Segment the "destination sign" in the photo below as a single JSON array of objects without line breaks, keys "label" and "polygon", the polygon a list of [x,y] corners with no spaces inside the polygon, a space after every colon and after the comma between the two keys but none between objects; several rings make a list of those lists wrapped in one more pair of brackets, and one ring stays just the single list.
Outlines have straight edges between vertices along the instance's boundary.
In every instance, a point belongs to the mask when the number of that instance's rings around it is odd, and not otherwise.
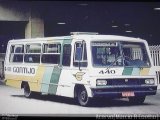
[{"label": "destination sign", "polygon": [[118,46],[117,42],[92,42],[91,45],[94,46],[107,46],[111,47]]}]

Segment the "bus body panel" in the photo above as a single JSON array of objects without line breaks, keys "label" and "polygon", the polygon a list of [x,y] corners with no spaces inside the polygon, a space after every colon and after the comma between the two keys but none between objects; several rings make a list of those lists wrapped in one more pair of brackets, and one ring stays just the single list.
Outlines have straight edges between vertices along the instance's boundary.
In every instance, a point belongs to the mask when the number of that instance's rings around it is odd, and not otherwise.
[{"label": "bus body panel", "polygon": [[[151,56],[149,53],[149,48],[147,42],[143,40],[134,38],[117,36],[97,35],[77,35],[73,36],[69,36],[45,38],[39,38],[24,40],[12,40],[8,43],[5,61],[5,75],[6,85],[12,86],[14,87],[21,88],[22,82],[28,82],[31,91],[40,92],[40,93],[56,95],[69,97],[74,98],[75,96],[75,85],[82,85],[86,90],[89,97],[102,96],[123,97],[121,92],[134,92],[136,96],[140,96],[152,95],[156,94],[157,87],[156,74],[153,66],[153,62],[151,60]],[[127,43],[130,39],[133,42],[142,43],[145,45],[148,56],[150,61],[150,65],[146,67],[128,66],[111,66],[101,67],[93,65],[93,57],[91,52],[92,50],[92,42],[98,41],[107,42],[105,41],[120,42],[122,41]],[[58,64],[52,64],[42,63],[41,59],[39,63],[25,63],[23,59],[23,63],[10,62],[11,54],[11,49],[10,51],[12,45],[24,45],[25,48],[29,44],[37,44],[37,43],[41,44],[42,48],[41,47],[40,57],[42,57],[42,52],[44,49],[44,44],[48,44],[55,43],[61,45],[61,52],[56,54],[60,54],[60,60]],[[73,66],[75,51],[75,46],[76,42],[81,42],[85,41],[86,45],[87,59],[88,64],[86,67],[80,66]],[[63,60],[63,46],[66,44],[71,45],[71,49],[70,66],[62,66]],[[154,79],[155,81],[154,85],[149,85],[145,84],[145,79]],[[103,85],[101,86],[97,85],[97,80],[103,80],[107,81],[107,85]],[[31,48],[37,51],[38,47],[36,48]],[[132,49],[136,51],[138,49]]]}]

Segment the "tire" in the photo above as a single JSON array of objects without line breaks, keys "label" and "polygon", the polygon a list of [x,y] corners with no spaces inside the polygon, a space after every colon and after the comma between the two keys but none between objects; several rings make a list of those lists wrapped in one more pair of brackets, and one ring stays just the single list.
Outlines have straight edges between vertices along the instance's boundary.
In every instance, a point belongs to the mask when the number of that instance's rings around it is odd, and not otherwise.
[{"label": "tire", "polygon": [[27,99],[28,98],[32,97],[32,91],[31,93],[30,88],[27,82],[25,85],[24,83],[24,95]]},{"label": "tire", "polygon": [[83,86],[82,88],[78,90],[77,99],[78,99],[78,103],[82,106],[89,106],[90,104],[91,98],[89,98],[86,90]]},{"label": "tire", "polygon": [[129,97],[129,102],[133,104],[143,104],[145,100],[145,97],[147,96],[142,96],[138,97]]}]

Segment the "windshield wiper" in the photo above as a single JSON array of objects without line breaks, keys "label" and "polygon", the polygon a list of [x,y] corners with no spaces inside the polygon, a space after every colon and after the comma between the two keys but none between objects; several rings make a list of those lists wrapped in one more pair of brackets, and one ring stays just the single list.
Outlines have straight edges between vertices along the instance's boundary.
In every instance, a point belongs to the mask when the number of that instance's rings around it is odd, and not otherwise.
[{"label": "windshield wiper", "polygon": [[108,69],[114,65],[121,57],[123,58],[124,57],[120,55],[120,56],[117,57],[116,60],[111,63],[107,68]]}]

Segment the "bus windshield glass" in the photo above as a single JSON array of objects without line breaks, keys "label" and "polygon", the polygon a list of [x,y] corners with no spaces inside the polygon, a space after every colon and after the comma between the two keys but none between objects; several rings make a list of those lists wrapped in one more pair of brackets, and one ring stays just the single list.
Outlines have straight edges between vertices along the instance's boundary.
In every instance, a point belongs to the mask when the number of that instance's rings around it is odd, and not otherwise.
[{"label": "bus windshield glass", "polygon": [[126,66],[141,67],[145,67],[150,66],[150,63],[147,51],[144,43],[136,42],[122,42],[124,41],[118,42],[94,41],[95,42],[91,42],[92,56],[92,60],[93,66],[97,67],[114,66]]}]

